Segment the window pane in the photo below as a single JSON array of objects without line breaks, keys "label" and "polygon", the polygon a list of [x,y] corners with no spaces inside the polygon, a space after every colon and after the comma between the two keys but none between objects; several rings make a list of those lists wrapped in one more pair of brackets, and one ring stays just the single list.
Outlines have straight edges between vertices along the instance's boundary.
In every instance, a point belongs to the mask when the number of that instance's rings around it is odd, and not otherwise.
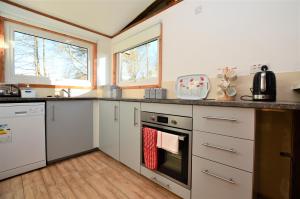
[{"label": "window pane", "polygon": [[158,39],[148,43],[134,48],[121,53],[119,53],[119,82],[132,82],[145,81],[157,78],[158,76]]},{"label": "window pane", "polygon": [[65,79],[88,80],[88,49],[81,47],[34,36],[19,32],[14,32],[14,38],[15,42],[14,49],[14,57],[15,75],[25,75],[49,78],[51,80],[63,80]]},{"label": "window pane", "polygon": [[149,78],[157,78],[158,76],[158,52],[158,42],[157,40],[148,44],[149,52],[149,56],[148,54],[149,60],[149,65],[148,74]]}]

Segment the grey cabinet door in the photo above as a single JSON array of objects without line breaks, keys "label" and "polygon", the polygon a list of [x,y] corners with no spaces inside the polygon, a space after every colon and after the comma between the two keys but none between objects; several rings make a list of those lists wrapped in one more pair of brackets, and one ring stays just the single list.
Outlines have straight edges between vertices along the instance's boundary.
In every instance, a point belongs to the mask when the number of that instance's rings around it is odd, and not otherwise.
[{"label": "grey cabinet door", "polygon": [[99,117],[100,121],[99,122],[99,127],[100,131],[99,136],[99,145],[100,150],[101,150],[110,156],[119,161],[119,110],[120,112],[119,105],[120,101],[100,101],[99,106],[99,112],[100,110]]},{"label": "grey cabinet door", "polygon": [[140,142],[141,144],[140,121],[140,103],[136,102],[120,102],[120,161],[124,164],[138,172],[140,172],[141,147]]},{"label": "grey cabinet door", "polygon": [[82,152],[89,150],[93,148],[93,105],[92,101],[87,100],[83,101],[53,101],[47,102],[47,121],[46,128],[47,150],[47,161],[50,161],[62,158]]}]

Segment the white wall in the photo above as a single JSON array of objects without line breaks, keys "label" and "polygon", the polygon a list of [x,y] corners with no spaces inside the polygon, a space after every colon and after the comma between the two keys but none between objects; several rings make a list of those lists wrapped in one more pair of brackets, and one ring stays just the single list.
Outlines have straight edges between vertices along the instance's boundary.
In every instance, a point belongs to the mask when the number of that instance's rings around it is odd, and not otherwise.
[{"label": "white wall", "polygon": [[297,53],[298,59],[298,65],[300,65],[300,1],[298,1],[298,7],[297,5],[298,11],[297,10],[298,14],[298,19],[297,17],[298,21],[298,29],[297,33],[298,39],[297,37],[298,41],[298,55]]},{"label": "white wall", "polygon": [[300,70],[299,47],[300,41],[299,37],[300,29],[299,1],[295,0],[205,0],[201,1],[195,0],[184,0],[184,1],[154,17],[149,19],[120,35],[112,40],[112,44],[140,31],[149,26],[158,22],[162,22],[163,26],[163,81],[174,81],[178,76],[186,74],[204,73],[214,77],[217,73],[217,69],[226,66],[237,66],[239,75],[248,75],[250,71],[250,66],[254,64],[269,64],[274,72],[288,72]]},{"label": "white wall", "polygon": [[[109,78],[109,70],[111,66],[111,39],[96,34],[58,21],[21,9],[5,3],[0,2],[0,16],[6,17],[12,19],[40,27],[76,37],[94,42],[98,44],[98,53],[97,58],[98,56],[97,64],[98,62],[98,73],[100,77],[100,71],[102,72],[101,74],[106,73]],[[104,78],[98,78],[98,85],[105,83],[107,83],[103,81]],[[107,78],[106,81],[110,81]],[[5,66],[8,67],[10,66]]]}]

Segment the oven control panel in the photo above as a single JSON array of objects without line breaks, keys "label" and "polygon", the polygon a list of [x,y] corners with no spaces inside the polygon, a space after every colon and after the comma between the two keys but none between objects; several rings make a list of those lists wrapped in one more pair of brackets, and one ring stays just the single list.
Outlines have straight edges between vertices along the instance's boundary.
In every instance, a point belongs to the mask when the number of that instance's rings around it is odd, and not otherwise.
[{"label": "oven control panel", "polygon": [[157,124],[164,125],[172,127],[180,128],[190,130],[192,130],[192,118],[190,117],[181,116],[162,114],[158,113],[148,112],[143,111],[142,113],[141,111],[141,120],[144,122],[152,123]]}]

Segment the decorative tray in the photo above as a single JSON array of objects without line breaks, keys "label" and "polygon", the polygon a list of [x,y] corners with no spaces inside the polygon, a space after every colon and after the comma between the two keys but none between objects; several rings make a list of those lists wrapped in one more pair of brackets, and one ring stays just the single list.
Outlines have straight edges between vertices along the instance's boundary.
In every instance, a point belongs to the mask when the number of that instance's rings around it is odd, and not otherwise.
[{"label": "decorative tray", "polygon": [[201,74],[197,74],[193,75],[189,75],[181,76],[177,78],[176,83],[175,90],[177,98],[182,99],[194,100],[198,100],[205,99],[207,96],[209,92],[210,88],[210,84],[209,79],[207,75]]}]

